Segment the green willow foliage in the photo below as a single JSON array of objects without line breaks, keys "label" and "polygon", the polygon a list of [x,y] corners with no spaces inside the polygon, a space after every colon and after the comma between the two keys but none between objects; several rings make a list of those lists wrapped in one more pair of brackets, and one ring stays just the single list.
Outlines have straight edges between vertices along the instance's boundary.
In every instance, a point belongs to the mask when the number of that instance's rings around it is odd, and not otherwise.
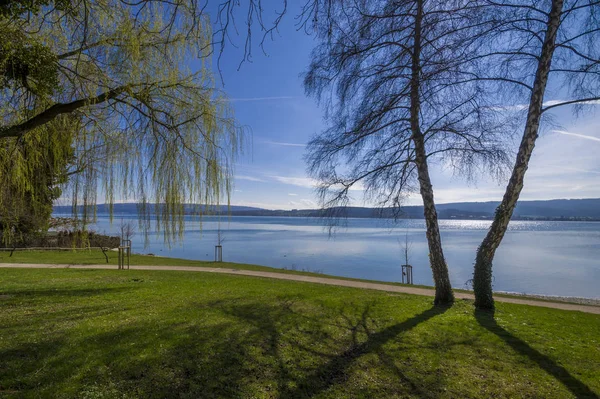
[{"label": "green willow foliage", "polygon": [[11,213],[31,207],[31,214],[42,214],[56,194],[55,187],[63,188],[63,198],[69,198],[75,210],[83,206],[82,223],[93,221],[98,192],[109,205],[119,200],[135,200],[142,203],[140,223],[142,230],[147,231],[153,218],[167,241],[183,233],[184,203],[216,204],[229,199],[233,161],[241,146],[241,130],[236,124],[226,98],[215,86],[210,62],[212,33],[208,19],[192,0],[140,2],[137,6],[121,0],[85,0],[66,7],[62,1],[59,7],[43,6],[36,12],[28,12],[9,17],[0,17],[0,129],[0,181],[4,194],[0,196],[0,207]]},{"label": "green willow foliage", "polygon": [[73,157],[72,143],[74,122],[70,117],[61,117],[21,139],[6,139],[0,147],[0,205],[0,231],[4,243],[16,243],[27,239],[33,234],[47,229],[50,216],[52,212],[52,202],[61,195],[60,185],[67,182],[66,166]]},{"label": "green willow foliage", "polygon": [[7,27],[2,33],[2,43],[0,43],[0,72],[2,79],[0,82],[0,87],[7,88],[16,82],[29,91],[40,96],[45,96],[50,94],[58,87],[58,78],[56,64],[57,59],[50,49],[38,41],[30,38],[25,34],[17,29],[9,29],[12,27]]},{"label": "green willow foliage", "polygon": [[12,17],[20,15],[27,12],[31,13],[40,12],[42,7],[52,5],[57,8],[62,10],[67,9],[71,1],[69,0],[3,0],[0,3],[0,16],[5,17]]}]

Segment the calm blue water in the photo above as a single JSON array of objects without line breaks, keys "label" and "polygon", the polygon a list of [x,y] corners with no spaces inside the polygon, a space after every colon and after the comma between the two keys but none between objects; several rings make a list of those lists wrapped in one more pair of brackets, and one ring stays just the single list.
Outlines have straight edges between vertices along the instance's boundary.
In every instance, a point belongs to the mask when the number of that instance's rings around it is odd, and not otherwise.
[{"label": "calm blue water", "polygon": [[[320,219],[273,217],[232,217],[222,219],[221,226],[224,235],[223,256],[224,261],[265,265],[280,268],[317,271],[332,275],[388,281],[401,281],[401,266],[404,262],[401,243],[407,233],[410,244],[410,262],[413,266],[415,284],[433,284],[429,265],[424,220],[401,220],[395,224],[391,221],[375,219],[348,219],[346,227],[340,227],[331,239]],[[600,222],[547,222],[513,221],[496,255],[494,266],[494,290],[566,296],[600,297]],[[471,277],[475,252],[491,221],[469,220],[441,220],[440,225],[445,253],[454,287],[462,289]],[[202,260],[214,260],[214,247],[216,243],[217,219],[205,217],[201,225],[191,219],[187,221],[184,240],[169,247],[165,245],[162,233],[151,232],[148,246],[144,248],[144,236],[138,232],[133,239],[134,252]],[[112,227],[106,216],[100,216],[95,230],[117,233],[122,216],[116,216]]]}]

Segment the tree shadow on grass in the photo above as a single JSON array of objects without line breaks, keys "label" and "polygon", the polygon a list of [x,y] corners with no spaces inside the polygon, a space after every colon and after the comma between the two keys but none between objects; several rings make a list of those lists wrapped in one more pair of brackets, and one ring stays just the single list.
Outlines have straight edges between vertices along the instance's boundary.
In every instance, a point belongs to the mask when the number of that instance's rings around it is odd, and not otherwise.
[{"label": "tree shadow on grass", "polygon": [[11,329],[18,329],[18,334],[23,334],[38,330],[49,332],[49,326],[58,325],[65,323],[73,323],[106,315],[117,312],[114,307],[108,306],[103,302],[97,300],[104,295],[127,293],[139,287],[111,287],[104,288],[68,289],[15,290],[5,291],[6,298],[0,300],[0,312],[18,314],[22,312],[27,312],[27,317],[9,317],[3,320],[0,327],[7,335]]},{"label": "tree shadow on grass", "polygon": [[96,288],[74,289],[56,289],[34,290],[18,290],[8,291],[5,293],[11,297],[21,298],[25,297],[29,299],[33,298],[37,299],[40,297],[87,297],[131,291],[137,287],[125,286],[127,287],[108,287]]},{"label": "tree shadow on grass", "polygon": [[[352,336],[352,344],[347,350],[330,358],[329,361],[296,383],[296,389],[286,390],[279,396],[286,398],[297,398],[312,397],[327,390],[332,386],[343,383],[347,376],[347,371],[354,361],[363,356],[371,353],[376,354],[382,363],[393,370],[403,383],[408,385],[414,393],[421,393],[419,387],[404,374],[394,363],[393,359],[386,354],[382,349],[385,344],[406,332],[438,315],[443,314],[449,307],[435,306],[405,321],[388,327],[376,332],[371,332],[367,322],[369,311],[368,305],[363,312],[359,321],[351,328]],[[368,336],[365,342],[359,342],[356,333],[359,328]]]},{"label": "tree shadow on grass", "polygon": [[[188,398],[239,397],[244,388],[244,378],[248,376],[247,363],[253,358],[248,346],[239,330],[226,321],[209,327],[205,327],[186,323],[156,326],[141,325],[93,337],[85,346],[94,346],[97,357],[106,368],[102,373],[103,389],[105,389],[107,380],[115,381],[121,391],[145,398]],[[84,385],[94,384],[93,380],[87,378]]]},{"label": "tree shadow on grass", "polygon": [[242,336],[226,322],[208,327],[185,324],[136,323],[128,327],[124,326],[120,328],[79,337],[65,335],[45,340],[41,343],[26,343],[0,352],[3,363],[0,367],[0,397],[5,393],[21,397],[63,397],[96,398],[138,397],[143,398],[190,398],[239,397],[244,388],[244,378],[248,375],[246,363],[251,356],[245,343],[238,338]]},{"label": "tree shadow on grass", "polygon": [[[10,345],[0,350],[0,398],[4,394],[19,396],[44,397],[116,398],[128,396],[148,398],[181,398],[250,397],[273,370],[268,367],[256,370],[256,364],[271,366],[270,361],[277,355],[273,351],[279,342],[267,340],[279,337],[279,333],[273,330],[268,334],[252,330],[251,326],[271,324],[275,328],[280,328],[287,311],[281,303],[267,305],[241,298],[229,301],[218,301],[200,306],[195,314],[189,307],[158,317],[123,323],[111,321],[109,325],[102,323],[93,329],[56,331],[56,333],[40,336],[39,342],[26,342]],[[233,310],[238,314],[248,312],[246,324],[231,317],[223,317],[224,309]],[[54,322],[72,324],[71,315],[65,312],[54,316]],[[107,305],[106,314],[114,313],[113,306]],[[71,310],[77,314],[84,311],[79,307]],[[261,354],[265,346],[272,349]],[[239,307],[232,309],[232,303],[238,303]],[[208,322],[204,322],[202,315],[207,315]],[[257,317],[257,323],[249,323]]]},{"label": "tree shadow on grass", "polygon": [[[247,331],[243,340],[246,345],[252,346],[257,345],[260,349],[274,364],[273,372],[279,391],[293,378],[281,352],[281,348],[285,343],[282,330],[298,330],[298,313],[293,311],[293,305],[300,298],[291,296],[280,296],[276,302],[267,305],[259,303],[238,303],[238,301],[213,303],[213,306],[228,315],[243,321],[244,325],[253,327]],[[303,331],[305,338],[313,333],[309,328]]]},{"label": "tree shadow on grass", "polygon": [[[340,390],[364,397],[383,396],[380,391],[403,392],[421,397],[432,396],[421,390],[422,384],[404,374],[408,372],[386,345],[420,324],[444,312],[446,308],[431,308],[404,321],[388,326],[376,304],[344,305],[341,309],[304,300],[301,296],[280,296],[269,302],[241,297],[212,302],[188,303],[182,307],[124,323],[116,322],[114,315],[90,327],[60,330],[54,334],[41,336],[38,343],[14,345],[0,352],[6,367],[0,375],[0,389],[16,395],[50,397],[100,397],[107,398],[128,396],[151,398],[277,397],[283,398],[310,397],[331,394],[328,390]],[[356,374],[365,355],[370,355],[365,363],[384,373],[393,386],[388,387],[380,380],[372,381],[368,387],[347,387],[343,383],[354,378],[363,378]],[[55,319],[71,324],[71,314],[59,314]],[[112,304],[107,304],[107,312],[114,312]]]},{"label": "tree shadow on grass", "polygon": [[475,317],[480,325],[500,338],[514,350],[519,353],[526,356],[535,363],[542,369],[562,383],[576,398],[599,398],[599,396],[591,390],[591,388],[576,378],[566,369],[547,356],[535,349],[531,347],[528,343],[513,335],[497,323],[494,316],[494,312],[475,310]]},{"label": "tree shadow on grass", "polygon": [[[419,383],[411,380],[400,367],[396,365],[394,357],[385,350],[384,345],[417,326],[446,311],[449,307],[433,307],[407,320],[379,330],[371,314],[373,304],[347,305],[334,314],[328,309],[305,314],[294,306],[296,298],[279,298],[279,304],[274,305],[219,303],[219,308],[226,313],[242,320],[255,328],[253,342],[258,336],[264,340],[266,353],[277,362],[276,372],[278,398],[304,398],[317,396],[335,386],[343,386],[353,373],[352,368],[358,359],[369,354],[376,355],[381,366],[390,370],[403,386],[407,387],[407,391],[422,397],[429,396],[427,392],[422,392]],[[290,369],[290,361],[302,364],[302,359],[290,359],[281,349],[286,346],[293,347],[297,356],[313,358],[312,363],[322,363],[318,366],[311,366],[304,374],[299,376],[298,372],[302,367],[295,370]],[[374,393],[367,390],[361,393],[368,396]],[[331,328],[339,334],[332,333]]]},{"label": "tree shadow on grass", "polygon": [[50,357],[55,356],[61,346],[65,344],[64,340],[60,338],[53,338],[39,342],[33,342],[25,343],[0,350],[0,398],[5,394],[15,394],[25,392],[44,382],[44,377],[50,370],[46,369],[44,360]]}]

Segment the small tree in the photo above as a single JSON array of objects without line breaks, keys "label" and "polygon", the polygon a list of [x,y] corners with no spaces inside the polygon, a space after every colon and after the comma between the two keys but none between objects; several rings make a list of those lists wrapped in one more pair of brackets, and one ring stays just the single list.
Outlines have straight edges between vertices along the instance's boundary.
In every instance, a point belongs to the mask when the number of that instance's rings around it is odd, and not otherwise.
[{"label": "small tree", "polygon": [[410,265],[410,256],[412,244],[410,240],[409,241],[408,228],[405,234],[404,240],[398,239],[401,249],[402,254],[404,258],[404,262],[401,266],[402,277],[402,281],[404,284],[404,276],[406,276],[407,283],[412,284],[413,282],[412,265]]},{"label": "small tree", "polygon": [[222,209],[218,204],[216,208],[217,210],[217,244],[215,247],[215,262],[222,262],[222,252],[223,250],[222,245],[225,240],[225,235],[221,227],[221,217]]},{"label": "small tree", "polygon": [[121,219],[120,228],[121,238],[122,242],[124,240],[131,240],[131,238],[135,236],[136,232],[136,229],[134,225],[129,221],[125,222],[124,219]]},{"label": "small tree", "polygon": [[404,258],[404,264],[406,265],[410,265],[409,260],[410,262],[410,257],[412,245],[412,243],[409,239],[408,232],[406,232],[405,235],[404,240],[399,239],[399,243],[401,247],[401,251]]},{"label": "small tree", "polygon": [[88,232],[88,236],[90,247],[94,247],[96,246],[100,248],[102,252],[105,257],[106,263],[109,263],[108,251],[112,248],[119,247],[119,237],[109,236],[105,234],[107,233],[102,234],[98,234],[92,231]]}]

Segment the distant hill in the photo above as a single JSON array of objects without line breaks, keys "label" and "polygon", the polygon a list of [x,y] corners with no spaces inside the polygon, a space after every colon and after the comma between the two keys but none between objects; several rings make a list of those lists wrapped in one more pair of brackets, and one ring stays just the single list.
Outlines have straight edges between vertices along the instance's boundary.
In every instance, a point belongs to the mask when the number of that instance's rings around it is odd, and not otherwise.
[{"label": "distant hill", "polygon": [[[242,206],[221,207],[187,204],[185,208],[186,214],[230,214],[234,216],[276,216],[299,217],[321,217],[332,215],[343,217],[364,218],[390,217],[411,218],[418,219],[423,217],[423,206],[408,206],[397,209],[389,208],[376,208],[358,207],[336,208],[327,210],[313,209],[287,210],[271,210],[259,208]],[[600,220],[600,199],[555,199],[542,201],[519,201],[512,219],[519,220]],[[466,202],[442,204],[437,205],[438,214],[440,219],[492,219],[499,202],[497,201],[489,202]],[[114,204],[113,211],[115,215],[137,214],[138,204],[124,203],[126,204]],[[62,214],[71,212],[71,206],[54,206],[54,212]],[[108,205],[100,204],[98,208],[98,214],[105,214],[109,212]],[[155,205],[149,205],[152,209]]]},{"label": "distant hill", "polygon": [[[514,213],[514,217],[519,218],[587,218],[600,219],[600,199],[552,199],[554,200],[536,201],[521,201],[518,203]],[[480,213],[485,216],[492,217],[499,203],[500,202],[471,202],[447,204],[438,205],[438,209],[443,212],[452,209],[465,212]]]}]

